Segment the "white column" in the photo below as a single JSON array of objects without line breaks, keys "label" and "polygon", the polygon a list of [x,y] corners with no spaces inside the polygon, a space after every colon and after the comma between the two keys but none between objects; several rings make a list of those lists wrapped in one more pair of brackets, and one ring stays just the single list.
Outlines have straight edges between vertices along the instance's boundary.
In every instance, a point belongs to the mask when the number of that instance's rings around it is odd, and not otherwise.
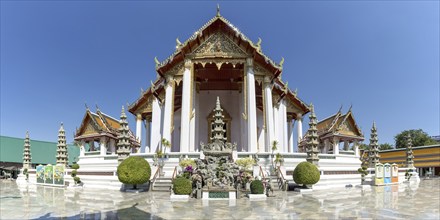
[{"label": "white column", "polygon": [[191,100],[191,86],[192,82],[191,71],[191,65],[192,65],[190,60],[185,60],[185,67],[183,75],[182,96],[181,118],[180,141],[180,152],[188,152],[190,143],[189,138],[190,140],[190,120],[192,111]]},{"label": "white column", "polygon": [[339,138],[335,137],[334,139],[333,137],[333,154],[338,155],[339,153]]},{"label": "white column", "polygon": [[142,116],[141,114],[137,114],[136,117],[136,138],[139,143],[143,143],[141,141],[142,128],[141,124],[142,126]]},{"label": "white column", "polygon": [[189,151],[194,152],[195,152],[197,148],[195,140],[196,136],[196,115],[200,114],[196,108],[196,94],[193,77],[191,77],[191,93],[192,91],[191,100],[190,109],[191,107],[190,116],[190,123],[189,127],[190,127],[189,146]]},{"label": "white column", "polygon": [[85,146],[84,148],[85,143],[84,140],[81,140],[80,145],[80,154],[81,158],[83,156],[85,156]]},{"label": "white column", "polygon": [[100,140],[100,155],[102,156],[106,155],[106,150],[107,152],[106,145],[106,139],[105,137],[101,137]]},{"label": "white column", "polygon": [[[280,131],[279,114],[279,106],[275,105],[274,107],[273,105],[273,109],[274,127],[274,141],[275,139],[278,143],[278,147],[277,151],[274,152],[278,153],[280,150],[281,144],[280,135]],[[272,143],[270,146],[270,148],[272,147]],[[271,149],[270,150],[271,153]]]},{"label": "white column", "polygon": [[109,142],[110,146],[109,145],[110,149],[110,150],[112,154],[116,154],[116,150],[115,139],[110,139],[110,144]]},{"label": "white column", "polygon": [[288,152],[291,153],[293,152],[293,128],[292,117],[290,116],[287,117],[288,131]]},{"label": "white column", "polygon": [[246,62],[247,66],[246,70],[247,88],[247,114],[247,119],[248,141],[248,150],[251,152],[257,152],[257,132],[256,109],[256,102],[255,85],[255,81],[253,69],[253,62],[252,58],[247,58]]},{"label": "white column", "polygon": [[173,113],[173,106],[174,92],[174,88],[173,84],[174,82],[172,77],[171,76],[167,76],[166,80],[165,91],[165,102],[164,109],[163,122],[163,126],[162,137],[170,142],[172,146],[171,140],[172,142],[171,136],[173,117],[172,119]]},{"label": "white column", "polygon": [[247,145],[247,122],[245,117],[243,117],[247,114],[246,103],[246,92],[247,94],[246,82],[243,82],[242,87],[240,98],[239,110],[240,130],[240,131],[242,135],[240,136],[241,140],[241,145],[238,146],[239,149],[236,150],[240,151],[244,151],[244,150]]},{"label": "white column", "polygon": [[151,146],[150,148],[151,140],[151,118],[147,117],[145,121],[146,122],[145,125],[146,134],[145,139],[146,137],[145,143],[145,147],[143,151],[145,153],[150,153],[151,151]]},{"label": "white column", "polygon": [[153,110],[152,115],[151,133],[150,148],[150,152],[156,152],[158,149],[159,144],[160,146],[161,136],[161,126],[162,110],[157,99],[158,98],[153,98],[152,109]]},{"label": "white column", "polygon": [[323,153],[328,154],[329,150],[329,147],[330,143],[329,139],[325,139],[324,142],[324,146]]},{"label": "white column", "polygon": [[354,143],[354,147],[353,147],[355,154],[355,156],[359,157],[360,156],[359,149],[359,145],[358,141],[355,141]]},{"label": "white column", "polygon": [[285,99],[282,99],[280,105],[280,118],[281,134],[282,145],[280,145],[281,149],[281,152],[287,152],[288,144],[288,138],[287,131],[288,133],[287,118],[287,111],[285,101]]},{"label": "white column", "polygon": [[296,119],[297,121],[297,145],[298,147],[303,137],[302,130],[302,115],[300,114],[298,114]]},{"label": "white column", "polygon": [[266,76],[264,79],[264,85],[263,83],[264,89],[264,106],[266,123],[266,144],[265,151],[267,152],[271,152],[271,149],[272,143],[275,139],[274,116],[273,111],[272,90],[272,85],[270,77]]}]

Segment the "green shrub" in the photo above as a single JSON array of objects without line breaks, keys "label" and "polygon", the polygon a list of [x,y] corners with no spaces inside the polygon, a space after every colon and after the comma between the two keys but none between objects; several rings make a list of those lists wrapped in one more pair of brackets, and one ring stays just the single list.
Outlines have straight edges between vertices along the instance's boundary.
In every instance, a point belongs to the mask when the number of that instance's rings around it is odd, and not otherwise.
[{"label": "green shrub", "polygon": [[151,169],[149,164],[146,160],[141,157],[136,156],[132,156],[127,158],[118,165],[117,169],[117,173],[119,181],[125,184],[132,184],[134,189],[136,189],[136,185],[145,183],[150,180],[151,173]]},{"label": "green shrub", "polygon": [[252,194],[263,194],[264,192],[264,188],[263,184],[261,180],[256,180],[252,181],[250,185],[251,193]]},{"label": "green shrub", "polygon": [[196,162],[192,159],[184,159],[179,162],[179,166],[183,167],[184,168],[185,168],[190,165],[194,168],[196,167]]},{"label": "green shrub", "polygon": [[70,167],[73,169],[78,169],[81,167],[79,165],[75,163],[76,164],[74,164]]},{"label": "green shrub", "polygon": [[75,183],[77,184],[81,182],[79,177],[76,176],[73,178]]},{"label": "green shrub", "polygon": [[247,157],[245,158],[241,158],[236,160],[236,164],[241,167],[245,169],[245,170],[249,170],[254,163],[255,165],[255,160],[253,158]]},{"label": "green shrub", "polygon": [[192,191],[192,184],[191,180],[181,177],[177,177],[173,182],[173,190],[175,194],[180,195],[189,195]]},{"label": "green shrub", "polygon": [[73,177],[75,177],[77,174],[77,170],[72,170],[71,175]]},{"label": "green shrub", "polygon": [[318,169],[314,164],[307,162],[300,162],[296,167],[293,172],[293,178],[295,182],[295,183],[299,184],[310,185],[316,184],[320,179],[320,173]]}]

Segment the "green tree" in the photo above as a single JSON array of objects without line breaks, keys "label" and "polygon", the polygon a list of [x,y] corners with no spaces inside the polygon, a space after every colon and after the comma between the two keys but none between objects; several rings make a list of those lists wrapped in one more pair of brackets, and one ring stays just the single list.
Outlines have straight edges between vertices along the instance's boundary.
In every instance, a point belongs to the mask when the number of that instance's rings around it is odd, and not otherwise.
[{"label": "green tree", "polygon": [[379,146],[379,150],[382,150],[380,151],[385,150],[393,149],[393,146],[392,145],[388,143],[383,143],[385,144],[380,144]]},{"label": "green tree", "polygon": [[363,143],[359,145],[359,149],[362,150],[368,150],[369,148],[369,146],[367,144]]},{"label": "green tree", "polygon": [[414,129],[410,130],[405,130],[398,134],[394,137],[395,141],[395,144],[396,148],[406,148],[406,141],[408,134],[411,136],[413,147],[419,146],[423,146],[437,144],[437,142],[430,137],[429,138],[428,134],[421,129]]}]

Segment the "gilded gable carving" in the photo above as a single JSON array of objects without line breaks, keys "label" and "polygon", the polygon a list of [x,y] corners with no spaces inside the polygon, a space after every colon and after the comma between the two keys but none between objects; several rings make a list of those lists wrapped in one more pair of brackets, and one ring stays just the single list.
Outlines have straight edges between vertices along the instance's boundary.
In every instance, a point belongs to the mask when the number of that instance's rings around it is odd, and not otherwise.
[{"label": "gilded gable carving", "polygon": [[246,53],[223,33],[217,32],[211,36],[204,42],[193,52],[196,57],[246,57],[247,55]]},{"label": "gilded gable carving", "polygon": [[271,73],[264,68],[258,64],[255,63],[254,66],[254,73],[257,75],[262,75],[266,76],[268,75],[272,75]]},{"label": "gilded gable carving", "polygon": [[91,123],[90,125],[90,121],[87,125],[83,134],[84,135],[92,134],[97,133],[95,129]]},{"label": "gilded gable carving", "polygon": [[165,75],[169,75],[173,76],[178,75],[183,75],[184,69],[184,62],[181,62],[179,63],[166,72]]}]

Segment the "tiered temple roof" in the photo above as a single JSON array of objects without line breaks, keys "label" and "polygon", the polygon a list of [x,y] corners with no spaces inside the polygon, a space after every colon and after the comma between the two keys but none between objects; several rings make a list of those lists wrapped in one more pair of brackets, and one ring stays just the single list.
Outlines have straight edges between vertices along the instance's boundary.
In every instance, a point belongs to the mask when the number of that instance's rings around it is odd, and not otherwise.
[{"label": "tiered temple roof", "polygon": [[[298,98],[296,92],[292,92],[281,79],[283,59],[277,64],[263,53],[261,47],[261,39],[255,44],[226,19],[218,14],[210,20],[192,35],[189,39],[182,43],[177,39],[177,44],[176,49],[172,55],[160,63],[156,58],[156,70],[159,77],[153,82],[149,88],[141,93],[140,98],[133,103],[128,107],[128,111],[134,114],[150,114],[152,110],[151,103],[152,97],[156,97],[161,103],[163,100],[163,96],[165,81],[165,75],[174,76],[182,75],[184,62],[186,58],[194,59],[205,68],[212,63],[216,63],[218,70],[223,64],[242,65],[244,63],[238,63],[233,59],[252,57],[254,61],[254,70],[271,78],[274,83],[273,92],[275,104],[286,96],[287,114],[295,118],[299,115],[306,115],[310,110],[308,105]],[[176,88],[176,97],[174,102],[175,110],[180,106],[179,88]],[[218,85],[208,84],[211,89],[218,89]],[[262,108],[262,104],[257,101],[257,107]],[[204,79],[195,77],[195,81],[199,81]],[[199,55],[201,50],[204,51],[203,56]],[[242,77],[234,80],[243,81]],[[256,78],[260,85],[261,80]],[[223,53],[225,49],[229,53]],[[222,44],[217,44],[220,40]],[[256,92],[261,92],[258,88]],[[224,89],[229,86],[223,86]]]},{"label": "tiered temple roof", "polygon": [[358,126],[354,118],[351,107],[348,112],[344,116],[341,112],[341,108],[336,114],[324,119],[317,124],[318,134],[321,139],[326,138],[332,136],[337,136],[347,138],[352,138],[357,139],[361,141],[365,139],[361,130]]},{"label": "tiered temple roof", "polygon": [[[118,130],[120,125],[118,120],[104,113],[97,109],[96,113],[92,112],[89,108],[86,108],[86,112],[84,116],[80,127],[76,131],[74,140],[78,140],[92,138],[97,138],[102,136],[106,136],[115,139],[118,137],[119,132]],[[129,130],[128,133],[133,144],[138,146],[139,144],[136,139],[131,130]]]}]

